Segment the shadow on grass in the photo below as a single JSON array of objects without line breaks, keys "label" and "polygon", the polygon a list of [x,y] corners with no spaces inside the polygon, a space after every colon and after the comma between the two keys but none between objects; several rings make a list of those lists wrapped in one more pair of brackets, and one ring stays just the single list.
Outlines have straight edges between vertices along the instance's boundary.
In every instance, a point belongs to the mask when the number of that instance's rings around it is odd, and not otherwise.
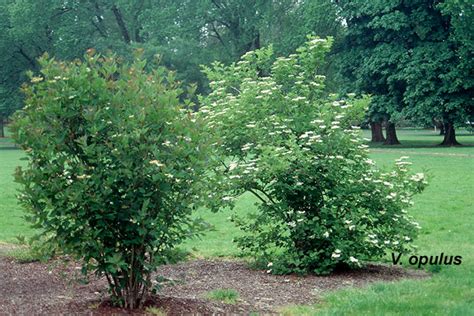
[{"label": "shadow on grass", "polygon": [[10,146],[0,146],[0,151],[3,150],[21,150],[21,148],[20,147]]},{"label": "shadow on grass", "polygon": [[400,140],[401,144],[397,145],[385,145],[382,143],[375,143],[371,142],[367,144],[372,148],[394,149],[398,149],[421,148],[428,148],[432,149],[441,148],[449,148],[453,147],[460,148],[474,148],[474,143],[470,142],[466,142],[458,141],[462,144],[455,146],[448,146],[440,145],[440,142],[434,143],[428,142],[421,140],[404,140]]}]

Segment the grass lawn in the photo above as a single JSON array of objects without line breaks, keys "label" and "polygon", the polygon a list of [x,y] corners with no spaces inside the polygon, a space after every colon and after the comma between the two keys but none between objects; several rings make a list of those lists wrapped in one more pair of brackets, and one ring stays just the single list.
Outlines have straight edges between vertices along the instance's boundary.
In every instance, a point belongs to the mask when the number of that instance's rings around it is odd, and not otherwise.
[{"label": "grass lawn", "polygon": [[[335,315],[474,315],[474,135],[467,132],[459,133],[458,141],[466,146],[453,148],[435,147],[443,139],[432,131],[422,130],[401,130],[398,135],[402,145],[386,147],[378,145],[372,146],[372,158],[381,166],[391,165],[395,159],[402,155],[410,156],[414,171],[426,171],[430,177],[428,189],[415,199],[415,205],[410,211],[421,224],[422,230],[417,242],[419,255],[438,255],[442,252],[448,255],[462,255],[462,264],[458,266],[445,266],[430,279],[424,280],[374,284],[362,289],[350,289],[336,291],[324,297],[321,302],[313,306],[298,306],[286,308],[283,312],[290,315],[312,314]],[[22,152],[14,149],[4,140],[0,140],[0,242],[14,242],[17,235],[31,236],[31,232],[21,218],[22,212],[15,200],[15,186],[12,174],[15,167],[21,163]],[[253,210],[255,201],[250,195],[245,195],[240,198],[234,211],[226,210],[216,214],[203,210],[198,213],[214,226],[215,230],[210,232],[201,240],[190,240],[182,246],[198,257],[230,257],[238,255],[238,251],[231,239],[240,232],[227,220],[232,212],[245,213]]]},{"label": "grass lawn", "polygon": [[16,198],[17,190],[17,184],[13,182],[13,172],[17,166],[24,162],[19,160],[23,156],[23,152],[17,149],[11,149],[6,147],[0,147],[0,242],[12,242],[16,241],[16,236],[22,235],[25,236],[30,236],[32,232],[28,225],[22,218],[23,214],[21,208],[18,204]]}]

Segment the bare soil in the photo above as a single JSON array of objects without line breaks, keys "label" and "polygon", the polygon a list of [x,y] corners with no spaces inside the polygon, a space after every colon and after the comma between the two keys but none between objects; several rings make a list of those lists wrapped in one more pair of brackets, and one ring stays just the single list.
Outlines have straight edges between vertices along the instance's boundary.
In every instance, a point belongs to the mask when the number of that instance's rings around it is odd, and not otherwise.
[{"label": "bare soil", "polygon": [[[254,312],[269,314],[277,313],[279,307],[295,304],[314,304],[322,293],[344,287],[359,287],[375,281],[394,281],[406,278],[424,278],[428,275],[420,271],[402,269],[398,267],[381,265],[369,265],[362,270],[336,273],[329,276],[277,276],[250,269],[244,262],[215,260],[197,260],[163,266],[158,270],[157,275],[164,278],[163,286],[159,294],[151,297],[143,310],[131,312],[111,306],[107,299],[108,295],[105,281],[94,277],[84,280],[80,273],[80,266],[71,262],[64,264],[59,261],[25,263],[21,264],[10,258],[0,257],[0,315],[20,314],[25,315],[53,315],[58,314],[91,315],[144,315],[149,307],[158,308],[170,315],[197,314],[247,314]],[[217,289],[233,289],[239,292],[239,301],[235,304],[226,304],[204,298],[208,292]]]}]

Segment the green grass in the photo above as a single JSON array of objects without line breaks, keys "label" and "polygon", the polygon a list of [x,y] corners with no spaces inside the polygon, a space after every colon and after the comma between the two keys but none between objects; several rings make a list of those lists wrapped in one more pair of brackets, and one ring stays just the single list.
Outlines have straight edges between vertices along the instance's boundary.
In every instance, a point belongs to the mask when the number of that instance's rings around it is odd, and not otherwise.
[{"label": "green grass", "polygon": [[213,290],[209,292],[205,295],[205,298],[221,302],[228,304],[236,304],[239,298],[239,294],[236,290],[232,289],[216,289],[218,290]]},{"label": "green grass", "polygon": [[152,315],[161,316],[165,316],[166,314],[166,312],[159,308],[153,307],[147,307],[145,310],[147,314]]},{"label": "green grass", "polygon": [[12,180],[14,180],[13,173],[16,167],[24,162],[19,159],[23,157],[23,152],[16,149],[8,149],[0,147],[0,241],[9,242],[14,242],[18,235],[31,236],[32,231],[22,217],[24,214],[17,202],[16,197],[18,185]]},{"label": "green grass", "polygon": [[256,209],[255,204],[258,200],[250,194],[245,194],[238,199],[234,210],[224,209],[217,214],[205,209],[199,210],[195,215],[201,217],[207,222],[213,226],[212,230],[206,234],[204,238],[188,240],[184,243],[183,248],[190,252],[196,257],[208,258],[213,257],[234,257],[239,255],[239,251],[234,242],[233,243],[233,238],[241,235],[241,233],[237,227],[230,221],[230,216],[234,213],[241,215],[246,214]]},{"label": "green grass", "polygon": [[[452,155],[455,154],[474,154],[474,133],[470,133],[469,131],[463,130],[457,132],[457,141],[464,146],[448,147],[437,146],[443,141],[443,136],[440,136],[439,133],[432,130],[406,130],[398,130],[397,134],[401,144],[389,146],[383,145],[382,143],[372,144],[371,147],[378,150],[391,151],[397,152],[400,151],[409,151],[415,153],[434,153],[443,154],[443,153]],[[364,129],[363,134],[365,138],[370,138],[370,131]]]},{"label": "green grass", "polygon": [[[402,155],[410,156],[414,171],[428,171],[430,184],[424,192],[415,198],[415,205],[410,211],[420,223],[422,227],[421,234],[417,242],[419,255],[437,255],[443,252],[450,255],[461,255],[463,260],[461,265],[443,267],[429,279],[375,284],[366,287],[335,291],[323,297],[321,302],[312,306],[292,306],[281,311],[285,314],[294,315],[312,314],[334,315],[474,315],[474,135],[464,132],[457,138],[465,147],[437,147],[443,138],[431,131],[423,130],[403,130],[398,133],[402,145],[388,147],[377,145],[372,147],[371,157],[381,166],[391,165],[395,159]],[[225,210],[216,214],[201,209],[197,215],[201,216],[216,228],[200,240],[191,240],[182,245],[184,249],[190,251],[197,257],[234,257],[238,255],[238,251],[231,239],[240,234],[227,218],[235,211],[240,214],[253,211],[255,200],[249,195],[244,195],[239,199],[235,210]],[[0,242],[14,242],[17,235],[29,236],[32,232],[22,220],[22,212],[15,199],[16,186],[13,182],[12,174],[15,167],[21,163],[22,152],[14,149],[4,149],[0,148]]]}]

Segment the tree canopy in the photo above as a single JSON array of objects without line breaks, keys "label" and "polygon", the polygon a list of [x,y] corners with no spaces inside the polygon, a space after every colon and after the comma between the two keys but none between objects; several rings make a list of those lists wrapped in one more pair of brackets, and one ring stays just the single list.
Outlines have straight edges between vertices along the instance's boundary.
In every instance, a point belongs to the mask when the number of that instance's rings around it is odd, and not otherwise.
[{"label": "tree canopy", "polygon": [[[55,0],[0,0],[0,114],[6,118],[23,104],[19,88],[26,78],[26,70],[38,71],[38,58],[45,52],[62,60],[80,58],[87,49],[92,48],[101,53],[112,53],[130,60],[134,49],[143,48],[145,58],[150,59],[159,54],[165,66],[176,71],[178,80],[197,84],[198,93],[206,94],[211,90],[200,66],[210,64],[214,61],[229,63],[237,61],[245,52],[272,44],[276,55],[288,55],[304,42],[308,34],[334,38],[334,48],[318,71],[327,75],[326,86],[332,92],[356,92],[373,95],[368,113],[369,121],[376,123],[387,121],[387,127],[395,130],[393,124],[406,117],[417,124],[426,125],[434,120],[443,122],[452,128],[473,120],[472,98],[473,94],[472,58],[473,46],[473,7],[469,0],[364,1],[360,0],[277,0],[140,0],[136,1],[74,0],[63,1]],[[456,140],[450,139],[445,144],[453,144]]]},{"label": "tree canopy", "polygon": [[466,122],[472,114],[473,81],[472,76],[472,35],[469,31],[468,21],[473,11],[472,4],[465,2],[425,0],[409,1],[369,1],[349,0],[338,2],[347,25],[347,33],[343,41],[340,62],[343,76],[353,82],[351,86],[358,91],[373,94],[373,99],[370,113],[374,121],[382,117],[395,124],[401,117],[407,117],[420,124],[430,123],[434,119],[442,120],[449,128],[443,144],[450,145],[457,144],[454,135],[454,125]]}]

